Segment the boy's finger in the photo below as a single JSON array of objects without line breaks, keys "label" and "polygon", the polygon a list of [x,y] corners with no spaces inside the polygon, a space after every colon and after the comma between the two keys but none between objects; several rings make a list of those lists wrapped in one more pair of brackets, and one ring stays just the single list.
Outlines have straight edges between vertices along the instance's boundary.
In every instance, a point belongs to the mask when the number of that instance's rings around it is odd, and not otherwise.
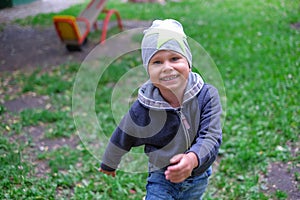
[{"label": "boy's finger", "polygon": [[178,163],[182,158],[184,154],[178,154],[174,156],[170,159],[170,163],[173,164]]}]

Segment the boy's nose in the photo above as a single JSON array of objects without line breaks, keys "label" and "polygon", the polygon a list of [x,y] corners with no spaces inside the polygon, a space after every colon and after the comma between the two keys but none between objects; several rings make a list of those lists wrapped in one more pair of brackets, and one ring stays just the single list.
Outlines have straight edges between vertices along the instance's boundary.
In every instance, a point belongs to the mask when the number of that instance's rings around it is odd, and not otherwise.
[{"label": "boy's nose", "polygon": [[173,69],[172,64],[169,62],[167,61],[163,63],[163,71],[165,72],[174,70]]}]

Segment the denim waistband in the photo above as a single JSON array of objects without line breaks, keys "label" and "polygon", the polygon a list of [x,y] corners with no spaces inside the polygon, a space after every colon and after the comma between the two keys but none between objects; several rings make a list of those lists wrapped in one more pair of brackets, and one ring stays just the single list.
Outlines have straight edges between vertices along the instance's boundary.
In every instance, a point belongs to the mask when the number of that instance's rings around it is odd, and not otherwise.
[{"label": "denim waistband", "polygon": [[[153,165],[150,165],[149,163],[149,173],[164,173],[170,165],[167,166],[162,168],[159,168]],[[203,173],[207,173],[207,174],[209,177],[212,173],[212,166],[209,167],[209,168],[202,173],[201,174],[197,173],[196,174],[194,169],[192,172],[191,177],[202,175]]]}]

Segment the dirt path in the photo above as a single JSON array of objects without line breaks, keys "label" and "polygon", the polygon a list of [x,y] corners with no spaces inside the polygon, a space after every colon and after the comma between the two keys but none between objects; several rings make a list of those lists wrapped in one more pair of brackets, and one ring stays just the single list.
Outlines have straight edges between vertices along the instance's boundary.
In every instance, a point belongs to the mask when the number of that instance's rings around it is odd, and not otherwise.
[{"label": "dirt path", "polygon": [[[0,41],[1,45],[0,58],[0,71],[13,71],[18,69],[39,68],[45,68],[59,65],[70,62],[77,63],[83,61],[90,51],[98,44],[97,41],[90,41],[84,46],[82,51],[78,52],[68,52],[65,47],[60,41],[55,31],[54,27],[41,28],[23,27],[16,25],[6,25],[0,33]],[[149,25],[150,21],[123,21],[124,29],[126,30],[134,28],[145,27]],[[117,23],[111,22],[109,27],[114,27]],[[99,22],[99,27],[102,27],[101,22]]]},{"label": "dirt path", "polygon": [[18,69],[25,69],[35,67],[41,67],[43,68],[62,64],[68,62],[80,62],[84,59],[87,54],[96,44],[89,43],[85,46],[83,51],[79,52],[68,52],[64,46],[59,40],[53,27],[45,28],[41,29],[29,27],[22,27],[15,25],[7,25],[0,34],[1,51],[0,56],[0,71],[12,71]]}]

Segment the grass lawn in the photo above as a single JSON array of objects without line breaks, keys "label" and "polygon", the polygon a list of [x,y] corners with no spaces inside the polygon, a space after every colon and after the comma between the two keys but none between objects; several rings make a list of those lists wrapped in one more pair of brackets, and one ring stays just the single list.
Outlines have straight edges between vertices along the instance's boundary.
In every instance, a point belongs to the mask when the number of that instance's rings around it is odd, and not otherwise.
[{"label": "grass lawn", "polygon": [[[300,108],[299,104],[300,46],[300,30],[292,28],[291,24],[300,22],[300,3],[294,0],[280,0],[258,1],[244,0],[238,1],[230,0],[218,1],[183,0],[179,2],[170,1],[164,6],[157,4],[136,4],[122,3],[118,0],[112,0],[107,3],[107,8],[116,8],[121,14],[123,20],[151,20],[159,18],[173,18],[182,22],[187,35],[201,44],[216,64],[223,80],[227,98],[226,115],[223,130],[223,140],[218,161],[214,165],[215,172],[211,179],[209,187],[204,199],[288,199],[289,193],[281,188],[272,188],[267,181],[268,169],[275,163],[287,166],[290,177],[294,183],[299,184],[300,173],[299,140]],[[97,172],[99,162],[78,138],[72,115],[72,95],[75,78],[81,63],[71,63],[66,65],[56,66],[50,69],[38,69],[30,71],[1,72],[0,79],[0,199],[141,199],[145,195],[146,173],[128,173],[119,170],[115,179]],[[96,113],[105,133],[111,133],[116,125],[111,114],[110,101],[114,85],[124,73],[140,64],[141,59],[131,55],[112,63],[103,81],[96,90]],[[42,14],[14,22],[22,25],[39,26],[52,26],[51,17],[57,13]],[[15,109],[13,102],[22,99],[36,105],[13,112],[7,108]],[[77,15],[85,6],[77,5],[58,13]]]}]

